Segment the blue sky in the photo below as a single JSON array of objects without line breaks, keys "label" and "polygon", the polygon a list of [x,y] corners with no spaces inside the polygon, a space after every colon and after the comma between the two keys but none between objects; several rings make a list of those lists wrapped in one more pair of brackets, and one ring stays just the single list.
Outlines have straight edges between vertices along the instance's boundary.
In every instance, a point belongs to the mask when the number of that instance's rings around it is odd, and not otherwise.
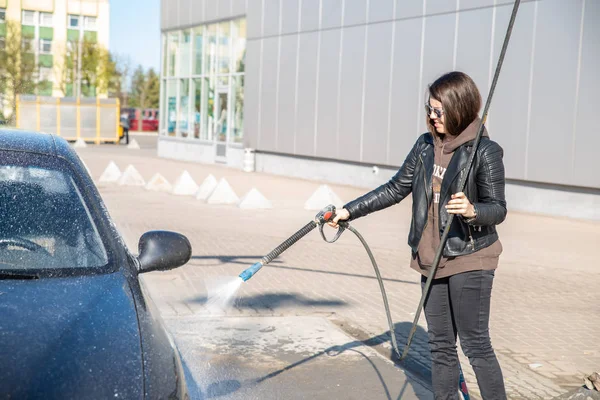
[{"label": "blue sky", "polygon": [[131,60],[131,70],[135,69],[139,63],[146,69],[152,67],[158,72],[160,65],[160,0],[110,0],[110,35],[109,50],[121,56],[129,56]]}]

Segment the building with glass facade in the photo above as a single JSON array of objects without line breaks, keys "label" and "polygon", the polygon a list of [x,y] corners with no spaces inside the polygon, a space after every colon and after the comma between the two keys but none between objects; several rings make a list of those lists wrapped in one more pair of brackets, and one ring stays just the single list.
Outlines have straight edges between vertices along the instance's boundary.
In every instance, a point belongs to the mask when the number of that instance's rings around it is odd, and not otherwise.
[{"label": "building with glass facade", "polygon": [[161,90],[161,112],[160,133],[167,137],[193,140],[197,142],[216,146],[215,161],[225,162],[227,158],[227,147],[241,148],[243,135],[245,54],[246,50],[246,18],[236,18],[215,23],[205,24],[165,33],[163,37],[163,56]]},{"label": "building with glass facade", "polygon": [[[445,72],[461,69],[472,77],[486,100],[512,9],[513,0],[161,0],[162,53],[161,128],[158,150],[160,156],[200,162],[218,162],[242,168],[244,148],[256,149],[255,168],[259,171],[372,188],[388,180],[402,163],[417,137],[426,131],[424,104],[427,85]],[[600,107],[600,45],[600,2],[585,0],[543,0],[522,2],[486,126],[492,136],[505,150],[508,208],[600,219],[600,177],[593,168],[594,150],[600,145],[600,132],[593,112]]]},{"label": "building with glass facade", "polygon": [[[6,46],[7,21],[14,21],[20,29],[22,40],[27,43],[27,49],[33,54],[38,75],[37,79],[39,83],[33,94],[59,97],[75,95],[75,85],[64,78],[69,58],[69,54],[77,52],[77,43],[84,40],[98,44],[107,49],[109,44],[109,0],[0,0],[0,51]],[[96,95],[95,88],[90,95]],[[100,97],[107,94],[97,93]]]}]

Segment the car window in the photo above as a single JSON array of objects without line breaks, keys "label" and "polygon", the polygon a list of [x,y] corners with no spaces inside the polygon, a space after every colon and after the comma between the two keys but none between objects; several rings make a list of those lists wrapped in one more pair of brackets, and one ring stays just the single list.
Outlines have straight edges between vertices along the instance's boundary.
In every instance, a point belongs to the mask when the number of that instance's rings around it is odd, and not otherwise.
[{"label": "car window", "polygon": [[6,161],[0,161],[0,270],[41,270],[45,269],[101,267],[108,263],[107,253],[84,199],[69,170],[37,165],[10,164]]}]

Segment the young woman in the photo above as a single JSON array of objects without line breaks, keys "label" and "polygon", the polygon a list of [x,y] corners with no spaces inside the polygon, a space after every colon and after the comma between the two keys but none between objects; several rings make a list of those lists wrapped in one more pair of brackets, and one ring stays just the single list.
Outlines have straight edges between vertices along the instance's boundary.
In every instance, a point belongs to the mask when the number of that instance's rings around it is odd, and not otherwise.
[{"label": "young woman", "polygon": [[457,399],[457,385],[459,373],[456,339],[458,334],[464,352],[473,367],[484,400],[506,398],[502,372],[491,344],[489,334],[490,300],[494,275],[502,249],[495,226],[501,223],[506,217],[505,184],[502,148],[488,137],[487,130],[483,133],[471,171],[468,176],[464,192],[457,191],[458,181],[466,172],[465,167],[473,147],[480,121],[481,96],[473,80],[466,74],[459,72],[449,72],[429,86],[429,95],[425,105],[429,132],[420,136],[399,170],[389,182],[345,205],[338,213],[331,225],[335,227],[339,220],[352,220],[396,204],[412,193],[412,220],[408,242],[412,250],[411,267],[422,274],[421,281],[423,286],[430,270],[443,231],[451,213],[458,216],[453,220],[440,264],[433,281],[424,308],[428,327],[429,343],[433,361],[432,374],[435,399]]}]

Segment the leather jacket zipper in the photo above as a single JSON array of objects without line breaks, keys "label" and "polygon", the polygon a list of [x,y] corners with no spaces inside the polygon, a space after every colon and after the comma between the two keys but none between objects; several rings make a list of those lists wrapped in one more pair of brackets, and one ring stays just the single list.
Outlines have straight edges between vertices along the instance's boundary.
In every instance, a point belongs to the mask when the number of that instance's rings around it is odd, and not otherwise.
[{"label": "leather jacket zipper", "polygon": [[425,224],[421,233],[421,236],[417,245],[417,249],[418,249],[423,233],[425,230],[428,224],[428,212],[430,204],[429,203],[428,190],[426,178],[426,174],[424,162],[422,158],[421,154],[419,154],[419,158],[422,166],[425,193],[427,204],[427,211]]},{"label": "leather jacket zipper", "polygon": [[469,232],[470,242],[474,250],[475,244],[474,245],[474,240],[471,230],[471,226],[467,223],[468,230]]},{"label": "leather jacket zipper", "polygon": [[422,166],[423,174],[424,186],[425,190],[425,194],[428,206],[429,208],[428,186],[427,188],[426,175],[425,168],[423,159],[422,158],[420,154],[419,156]]}]

